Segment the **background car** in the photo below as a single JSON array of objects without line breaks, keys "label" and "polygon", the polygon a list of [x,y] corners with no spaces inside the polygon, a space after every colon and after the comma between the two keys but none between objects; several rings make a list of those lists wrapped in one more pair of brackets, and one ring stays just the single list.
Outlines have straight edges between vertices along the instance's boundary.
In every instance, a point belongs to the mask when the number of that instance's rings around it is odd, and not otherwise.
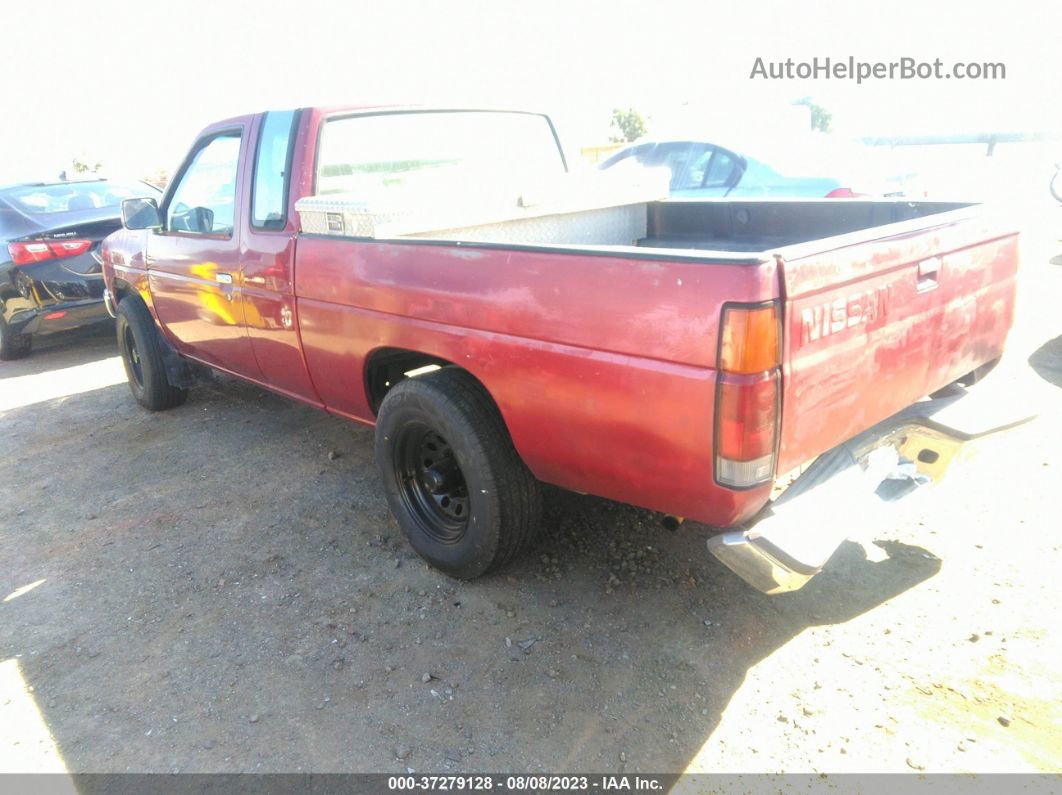
[{"label": "background car", "polygon": [[115,183],[101,178],[79,181],[32,182],[0,185],[0,359],[13,359],[29,354],[33,337],[110,320],[104,304],[104,287],[98,250],[101,239],[120,227],[120,204],[124,198],[161,196],[160,190],[144,182]]},{"label": "background car", "polygon": [[635,165],[666,168],[670,171],[670,195],[690,198],[762,196],[826,198],[847,198],[864,195],[881,197],[907,195],[914,175],[894,173],[887,160],[888,152],[836,139],[824,134],[811,133],[803,136],[788,135],[775,138],[751,137],[731,146],[702,140],[670,140],[637,142],[619,151],[600,164],[601,169]]}]

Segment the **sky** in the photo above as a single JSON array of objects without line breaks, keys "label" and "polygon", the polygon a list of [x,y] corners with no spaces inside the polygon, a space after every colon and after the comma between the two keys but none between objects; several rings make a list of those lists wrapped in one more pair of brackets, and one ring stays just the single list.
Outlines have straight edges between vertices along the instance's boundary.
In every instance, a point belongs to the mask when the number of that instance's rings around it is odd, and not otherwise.
[{"label": "sky", "polygon": [[[570,147],[608,142],[611,109],[632,107],[649,117],[651,133],[759,126],[784,130],[795,122],[790,102],[806,95],[832,112],[836,131],[850,136],[1062,129],[1062,97],[1057,33],[1062,16],[1057,3],[1010,0],[1006,2],[737,2],[507,2],[327,2],[304,0],[282,2],[60,2],[5,0],[0,25],[4,31],[5,65],[0,76],[5,122],[0,128],[0,176],[53,176],[79,154],[101,161],[109,172],[140,175],[175,166],[198,131],[212,121],[257,110],[325,104],[419,103],[446,106],[530,109],[551,113]],[[853,81],[749,79],[755,59],[801,61],[814,57],[871,61],[900,59],[1003,62],[1005,81]]]}]

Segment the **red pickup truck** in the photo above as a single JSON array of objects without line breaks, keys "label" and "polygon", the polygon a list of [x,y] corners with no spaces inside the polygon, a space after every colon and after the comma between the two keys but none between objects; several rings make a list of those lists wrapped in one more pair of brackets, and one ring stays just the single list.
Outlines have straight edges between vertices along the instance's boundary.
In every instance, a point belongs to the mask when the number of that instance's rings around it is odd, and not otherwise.
[{"label": "red pickup truck", "polygon": [[[388,503],[416,552],[449,575],[470,579],[504,563],[525,547],[540,521],[541,482],[735,530],[708,543],[732,569],[766,592],[798,588],[826,559],[809,563],[754,532],[778,478],[851,448],[851,440],[948,384],[971,380],[1000,357],[1013,317],[1018,235],[973,205],[908,200],[650,200],[624,205],[636,231],[620,242],[592,210],[573,226],[541,215],[533,232],[492,233],[499,226],[463,224],[474,232],[393,231],[402,225],[350,230],[351,212],[327,212],[324,227],[299,222],[303,207],[400,206],[386,200],[419,183],[437,202],[418,205],[452,215],[484,189],[566,178],[568,166],[549,117],[526,113],[398,108],[312,108],[235,117],[210,126],[199,135],[160,201],[133,198],[123,205],[124,227],[102,246],[108,305],[117,318],[118,342],[134,397],[152,411],[180,405],[201,366],[222,370],[323,410],[376,428],[375,454]],[[529,203],[515,191],[500,218]]]}]

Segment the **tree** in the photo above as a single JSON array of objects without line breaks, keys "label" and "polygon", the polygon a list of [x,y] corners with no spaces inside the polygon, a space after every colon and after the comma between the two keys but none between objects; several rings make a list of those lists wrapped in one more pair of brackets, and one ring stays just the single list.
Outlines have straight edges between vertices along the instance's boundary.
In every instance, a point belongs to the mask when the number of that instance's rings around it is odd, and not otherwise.
[{"label": "tree", "polygon": [[169,180],[169,173],[167,169],[159,167],[148,176],[142,177],[143,181],[147,182],[161,189],[165,189],[166,186]]},{"label": "tree", "polygon": [[616,130],[620,134],[610,136],[610,142],[617,143],[633,142],[646,134],[646,128],[643,117],[634,108],[629,108],[625,111],[618,108],[613,110],[611,123],[610,127]]},{"label": "tree", "polygon": [[81,174],[90,172],[94,173],[99,171],[102,166],[102,162],[89,157],[84,152],[79,155],[74,157],[72,161],[72,168],[75,173]]},{"label": "tree", "polygon": [[805,106],[809,108],[811,129],[823,132],[830,132],[832,117],[832,113],[825,109],[824,107],[813,102],[810,97],[805,97],[794,102],[793,105]]}]

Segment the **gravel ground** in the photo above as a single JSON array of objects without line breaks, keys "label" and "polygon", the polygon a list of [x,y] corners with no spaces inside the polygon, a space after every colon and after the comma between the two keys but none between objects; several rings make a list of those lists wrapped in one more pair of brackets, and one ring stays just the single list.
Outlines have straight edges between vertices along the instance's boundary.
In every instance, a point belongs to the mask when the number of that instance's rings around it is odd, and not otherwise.
[{"label": "gravel ground", "polygon": [[5,494],[0,537],[0,770],[141,771],[815,771],[1058,771],[1062,766],[1062,686],[1057,574],[1062,568],[1057,510],[1062,432],[1062,248],[1058,214],[1027,246],[1019,319],[1006,360],[990,381],[1039,407],[1040,419],[988,445],[951,480],[887,517],[850,517],[853,535],[807,589],[785,597],[765,597],[749,589],[705,552],[708,528],[689,523],[669,533],[651,512],[550,489],[543,532],[529,555],[500,575],[470,584],[450,580],[419,563],[387,512],[372,464],[371,432],[227,378],[196,389],[185,407],[153,416],[131,400],[110,333],[61,341],[21,362],[0,364],[0,426]]}]

